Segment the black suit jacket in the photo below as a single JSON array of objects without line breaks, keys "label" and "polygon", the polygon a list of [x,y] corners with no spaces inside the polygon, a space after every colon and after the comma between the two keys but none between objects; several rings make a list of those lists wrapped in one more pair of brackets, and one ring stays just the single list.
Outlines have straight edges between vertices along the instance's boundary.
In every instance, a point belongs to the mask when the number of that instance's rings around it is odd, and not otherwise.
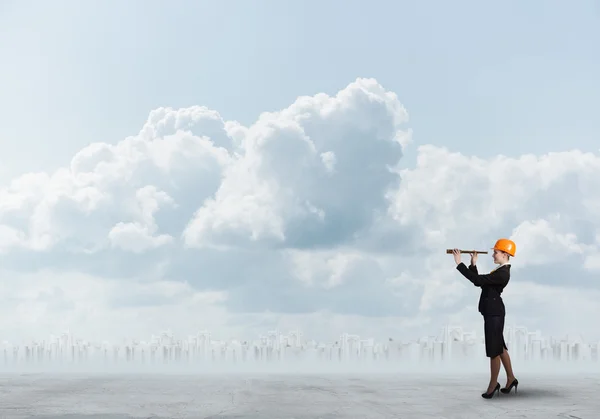
[{"label": "black suit jacket", "polygon": [[479,274],[476,266],[472,265],[468,267],[462,262],[456,266],[460,273],[475,285],[473,286],[481,287],[481,293],[478,308],[479,312],[483,315],[505,315],[505,307],[501,297],[501,293],[508,283],[510,279],[510,265],[505,265],[490,273],[481,275]]}]

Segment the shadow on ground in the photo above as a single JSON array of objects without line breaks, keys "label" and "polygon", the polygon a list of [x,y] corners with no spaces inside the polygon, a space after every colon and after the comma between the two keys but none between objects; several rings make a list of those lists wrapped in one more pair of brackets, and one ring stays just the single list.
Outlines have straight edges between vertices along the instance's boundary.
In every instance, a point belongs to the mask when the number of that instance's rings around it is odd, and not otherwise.
[{"label": "shadow on ground", "polygon": [[551,399],[564,398],[571,395],[563,391],[539,388],[527,389],[519,389],[516,394],[513,389],[510,394],[501,394],[492,398],[498,400],[514,400],[518,401],[520,399],[534,399],[553,398]]},{"label": "shadow on ground", "polygon": [[138,419],[142,418],[147,419],[170,419],[169,417],[157,416],[133,416],[122,414],[65,414],[61,415],[39,415],[31,416],[27,419]]}]

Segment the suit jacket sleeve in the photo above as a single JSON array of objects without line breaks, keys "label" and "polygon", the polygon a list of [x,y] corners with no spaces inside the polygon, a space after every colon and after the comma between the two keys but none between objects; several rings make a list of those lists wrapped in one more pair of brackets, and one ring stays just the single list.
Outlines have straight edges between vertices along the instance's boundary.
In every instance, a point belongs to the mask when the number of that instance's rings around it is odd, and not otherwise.
[{"label": "suit jacket sleeve", "polygon": [[463,276],[464,276],[476,286],[495,285],[506,286],[509,280],[509,273],[504,269],[499,269],[489,274],[485,274],[481,275],[468,268],[467,268],[465,264],[461,262],[461,263],[457,265],[457,270],[459,270]]},{"label": "suit jacket sleeve", "polygon": [[[470,270],[476,274],[478,274],[478,270],[476,266],[477,265],[470,265],[468,266],[469,270]],[[477,286],[481,286],[480,285],[474,284],[473,285],[477,287]]]}]

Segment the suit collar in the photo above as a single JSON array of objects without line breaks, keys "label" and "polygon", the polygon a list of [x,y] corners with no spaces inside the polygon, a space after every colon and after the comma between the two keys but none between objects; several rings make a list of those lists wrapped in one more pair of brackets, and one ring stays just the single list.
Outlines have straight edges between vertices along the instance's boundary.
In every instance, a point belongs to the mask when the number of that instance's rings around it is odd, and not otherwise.
[{"label": "suit collar", "polygon": [[509,263],[504,263],[506,264],[502,264],[498,266],[490,272],[493,272],[497,270],[506,266],[506,267],[510,268],[511,266],[511,264]]}]

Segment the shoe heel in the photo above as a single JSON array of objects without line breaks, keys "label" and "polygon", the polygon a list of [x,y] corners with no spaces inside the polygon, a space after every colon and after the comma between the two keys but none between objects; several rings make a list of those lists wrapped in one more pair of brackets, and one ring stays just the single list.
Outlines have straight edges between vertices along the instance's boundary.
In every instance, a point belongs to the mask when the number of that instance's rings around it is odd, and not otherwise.
[{"label": "shoe heel", "polygon": [[482,397],[486,399],[490,399],[493,398],[496,393],[499,397],[500,389],[500,385],[498,382],[496,386],[491,393],[485,393],[481,394]]}]

